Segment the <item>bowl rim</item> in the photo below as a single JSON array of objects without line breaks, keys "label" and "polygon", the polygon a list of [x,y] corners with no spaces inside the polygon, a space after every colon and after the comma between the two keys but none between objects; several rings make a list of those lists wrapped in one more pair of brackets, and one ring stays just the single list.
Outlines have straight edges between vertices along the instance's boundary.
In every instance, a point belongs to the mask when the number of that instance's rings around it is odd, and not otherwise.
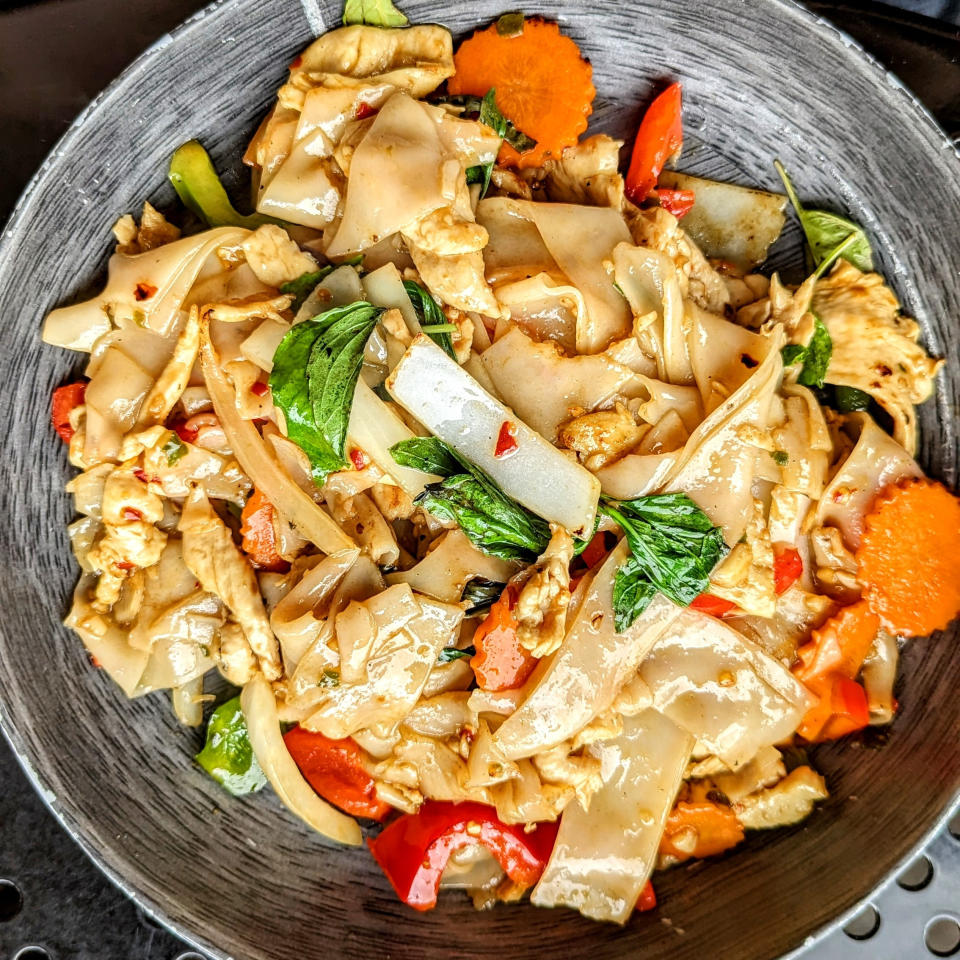
[{"label": "bowl rim", "polygon": [[[112,850],[109,844],[98,845],[69,810],[63,809],[43,772],[44,754],[31,752],[12,720],[0,686],[0,730],[28,780],[46,808],[92,862],[137,908],[189,946],[220,960],[233,960],[222,948],[170,918],[153,896],[134,887],[122,874],[122,863],[111,863]],[[2,267],[29,204],[54,160],[69,149],[89,121],[95,118],[104,101],[131,76],[143,70],[166,47],[229,4],[232,0],[213,0],[147,46],[81,110],[51,148],[22,191],[0,234],[0,263]],[[841,43],[873,73],[876,81],[889,87],[910,112],[914,123],[919,123],[940,146],[960,161],[960,138],[955,142],[935,119],[931,111],[903,81],[846,32],[799,0],[766,0],[812,30]],[[817,944],[844,926],[876,896],[894,883],[898,875],[924,851],[960,810],[960,790],[922,834],[920,839],[876,886],[846,910],[812,930],[798,947],[781,956],[778,960],[801,960]],[[297,0],[315,38],[341,24],[327,25],[316,0]]]}]

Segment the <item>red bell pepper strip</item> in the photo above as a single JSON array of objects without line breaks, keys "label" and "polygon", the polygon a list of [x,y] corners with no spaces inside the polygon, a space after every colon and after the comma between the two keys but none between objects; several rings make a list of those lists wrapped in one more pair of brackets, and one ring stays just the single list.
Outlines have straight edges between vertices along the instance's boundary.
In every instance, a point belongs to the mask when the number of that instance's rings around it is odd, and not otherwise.
[{"label": "red bell pepper strip", "polygon": [[609,551],[607,544],[606,533],[603,531],[598,531],[593,537],[590,542],[580,555],[581,558],[588,568],[592,568],[600,563]]},{"label": "red bell pepper strip", "polygon": [[736,604],[728,600],[713,595],[708,593],[702,593],[690,603],[690,608],[709,615],[719,618],[736,609]]},{"label": "red bell pepper strip", "polygon": [[406,814],[391,823],[375,838],[368,840],[370,850],[402,901],[416,910],[425,911],[435,907],[442,874],[452,854],[462,847],[479,843],[488,849],[514,883],[527,887],[536,883],[545,868],[555,841],[558,827],[557,823],[539,823],[532,832],[526,833],[523,825],[506,825],[499,820],[493,807],[474,802],[455,803],[430,801],[424,804],[417,814]]},{"label": "red bell pepper strip", "polygon": [[674,83],[657,96],[645,113],[637,134],[625,183],[627,196],[637,205],[649,197],[667,160],[681,149],[683,141],[682,122],[682,103],[681,84]]},{"label": "red bell pepper strip", "polygon": [[656,894],[652,882],[648,880],[639,897],[635,909],[639,912],[644,912],[652,910],[656,907],[657,903]]},{"label": "red bell pepper strip", "polygon": [[508,585],[499,598],[491,607],[487,616],[477,629],[473,637],[476,653],[469,661],[481,689],[489,691],[502,691],[520,687],[528,678],[538,662],[519,642],[517,622],[512,612],[519,595],[516,586]]},{"label": "red bell pepper strip", "polygon": [[799,579],[803,572],[803,562],[800,554],[795,548],[783,548],[775,551],[774,562],[774,574],[775,592],[778,596],[783,593]]},{"label": "red bell pepper strip", "polygon": [[86,386],[86,382],[82,381],[62,386],[55,389],[52,395],[52,406],[51,419],[54,428],[63,441],[69,444],[75,433],[74,428],[70,425],[69,416],[74,409],[83,404]]},{"label": "red bell pepper strip", "polygon": [[693,190],[671,189],[659,187],[656,191],[660,206],[679,219],[686,215],[692,208],[695,202],[695,195]]},{"label": "red bell pepper strip", "polygon": [[297,725],[284,735],[285,745],[304,777],[321,797],[352,815],[381,821],[392,808],[376,797],[374,781],[366,769],[363,752],[353,739],[332,740],[319,733],[308,731]]}]

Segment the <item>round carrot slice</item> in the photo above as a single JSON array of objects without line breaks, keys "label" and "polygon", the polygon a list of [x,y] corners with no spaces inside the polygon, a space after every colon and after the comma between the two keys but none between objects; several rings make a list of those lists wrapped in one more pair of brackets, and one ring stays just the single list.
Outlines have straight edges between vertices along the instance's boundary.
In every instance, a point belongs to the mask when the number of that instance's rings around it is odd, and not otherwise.
[{"label": "round carrot slice", "polygon": [[548,156],[559,157],[564,148],[576,144],[581,133],[585,132],[595,95],[590,64],[584,60],[573,40],[561,34],[558,24],[537,19],[524,20],[522,32],[514,36],[500,35],[496,24],[475,33],[462,43],[454,56],[455,74],[448,82],[449,93],[483,96],[493,87],[498,108],[522,132],[538,142],[535,147],[521,154],[505,141],[498,156],[501,164],[520,168],[540,166]]},{"label": "round carrot slice", "polygon": [[960,611],[960,501],[940,483],[922,479],[889,487],[878,496],[865,520],[865,532],[856,556],[859,566],[858,576],[871,607],[889,630],[907,636],[925,635],[945,627]]}]

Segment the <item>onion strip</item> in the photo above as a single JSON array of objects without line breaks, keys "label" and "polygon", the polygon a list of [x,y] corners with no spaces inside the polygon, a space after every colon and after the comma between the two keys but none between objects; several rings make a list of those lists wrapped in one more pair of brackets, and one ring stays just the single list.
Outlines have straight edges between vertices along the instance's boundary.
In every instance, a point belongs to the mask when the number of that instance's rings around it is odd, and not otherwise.
[{"label": "onion strip", "polygon": [[206,385],[227,440],[243,470],[253,483],[272,504],[300,533],[327,554],[356,549],[356,544],[341,529],[330,516],[288,477],[271,454],[255,425],[241,417],[235,405],[234,392],[220,367],[218,358],[210,337],[208,319],[201,320],[201,365]]},{"label": "onion strip", "polygon": [[341,843],[357,846],[362,842],[362,834],[356,821],[335,809],[320,798],[302,776],[284,743],[274,693],[269,683],[262,674],[258,674],[244,686],[241,695],[241,708],[247,724],[249,740],[257,761],[275,791],[286,807],[319,833]]}]

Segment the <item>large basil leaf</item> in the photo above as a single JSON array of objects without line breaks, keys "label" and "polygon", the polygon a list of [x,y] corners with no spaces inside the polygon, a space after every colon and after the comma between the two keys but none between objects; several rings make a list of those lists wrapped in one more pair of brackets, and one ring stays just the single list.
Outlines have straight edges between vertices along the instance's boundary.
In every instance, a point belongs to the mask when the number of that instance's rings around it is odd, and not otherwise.
[{"label": "large basil leaf", "polygon": [[451,447],[438,438],[413,438],[394,445],[389,452],[399,464],[444,476],[441,482],[428,485],[415,502],[440,519],[457,523],[473,544],[486,553],[508,560],[531,561],[541,554],[550,540],[549,524],[506,495],[484,471],[458,455]]},{"label": "large basil leaf", "polygon": [[874,270],[872,248],[862,227],[850,220],[837,214],[822,210],[804,208],[783,165],[777,160],[775,166],[783,182],[788,196],[797,214],[806,237],[815,265],[822,268],[821,273],[840,255],[864,273]]},{"label": "large basil leaf", "polygon": [[642,613],[656,592],[660,592],[679,605],[686,606],[708,588],[710,573],[727,551],[722,532],[686,494],[663,494],[623,502],[602,498],[600,509],[624,530],[631,556],[618,571],[614,587],[614,610],[617,629],[623,631]]},{"label": "large basil leaf", "polygon": [[383,311],[365,302],[360,301],[329,310],[310,320],[293,326],[282,339],[275,353],[270,385],[274,404],[284,413],[288,437],[303,449],[310,461],[314,482],[321,486],[329,474],[347,466],[344,455],[347,429],[353,397],[362,364],[364,346]]}]

